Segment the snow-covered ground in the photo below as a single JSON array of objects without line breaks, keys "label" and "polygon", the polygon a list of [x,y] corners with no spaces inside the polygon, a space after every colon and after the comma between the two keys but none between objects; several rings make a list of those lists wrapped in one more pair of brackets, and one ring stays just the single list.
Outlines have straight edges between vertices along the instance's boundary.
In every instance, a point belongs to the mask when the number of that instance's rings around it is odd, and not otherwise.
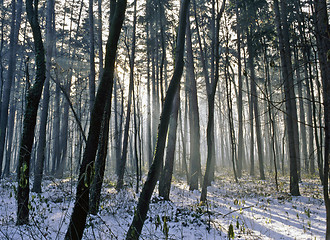
[{"label": "snow-covered ground", "polygon": [[[157,190],[150,206],[148,217],[143,228],[141,239],[201,239],[205,240],[229,238],[229,229],[233,230],[234,239],[324,239],[326,226],[325,209],[321,185],[317,179],[303,181],[300,185],[301,197],[293,197],[288,194],[288,178],[280,178],[280,192],[276,193],[274,181],[262,181],[244,177],[238,184],[233,181],[231,176],[220,176],[208,190],[208,201],[205,205],[199,203],[200,191],[191,192],[183,180],[175,179],[172,188],[170,197],[172,201],[163,201],[157,197]],[[43,181],[43,194],[30,193],[30,226],[15,226],[17,202],[15,198],[16,184],[13,177],[12,179],[2,179],[0,183],[0,239],[63,239],[66,230],[69,222],[74,200],[75,183],[69,179],[62,180],[47,178]],[[138,197],[130,187],[118,193],[114,190],[114,180],[106,179],[102,193],[101,209],[98,216],[89,216],[84,234],[84,239],[125,239],[125,234],[131,222]]]}]

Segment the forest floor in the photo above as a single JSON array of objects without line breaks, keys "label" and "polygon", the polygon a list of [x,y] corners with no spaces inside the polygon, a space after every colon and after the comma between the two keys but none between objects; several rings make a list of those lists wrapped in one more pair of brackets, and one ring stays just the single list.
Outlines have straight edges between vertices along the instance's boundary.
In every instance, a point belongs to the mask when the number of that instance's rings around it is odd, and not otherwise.
[{"label": "forest floor", "polygon": [[[300,185],[301,196],[293,197],[288,194],[289,184],[289,177],[281,177],[279,181],[280,192],[276,192],[275,184],[271,181],[263,181],[244,176],[237,184],[230,175],[223,175],[216,178],[215,182],[208,189],[208,202],[204,205],[199,203],[200,191],[189,191],[189,188],[182,179],[174,179],[171,190],[170,201],[163,201],[157,197],[158,191],[154,195],[140,239],[201,239],[205,240],[218,239],[228,239],[230,235],[236,239],[324,239],[326,224],[326,216],[322,190],[319,180],[315,177],[303,179]],[[14,175],[11,179],[7,178],[0,181],[0,239],[63,239],[68,225],[74,201],[75,182],[70,179],[57,179],[45,177],[42,188],[43,194],[30,193],[30,226],[16,226],[15,223],[17,206],[15,196],[17,186]],[[132,219],[133,214],[139,196],[135,194],[132,186],[118,193],[116,192],[114,179],[106,179],[103,186],[100,209],[98,216],[89,216],[83,239],[124,239]]]}]

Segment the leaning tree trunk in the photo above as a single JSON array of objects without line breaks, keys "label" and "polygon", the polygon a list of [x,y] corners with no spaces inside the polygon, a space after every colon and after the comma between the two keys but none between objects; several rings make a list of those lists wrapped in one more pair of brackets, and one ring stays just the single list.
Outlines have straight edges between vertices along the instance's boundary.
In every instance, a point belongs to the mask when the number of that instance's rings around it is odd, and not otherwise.
[{"label": "leaning tree trunk", "polygon": [[141,233],[142,229],[149,207],[150,200],[160,174],[161,169],[163,162],[164,151],[167,135],[170,116],[174,98],[176,92],[179,87],[184,65],[183,57],[184,53],[184,48],[187,13],[189,8],[189,0],[184,0],[182,3],[180,13],[179,27],[177,41],[175,65],[173,76],[167,91],[161,115],[156,146],[153,162],[149,170],[147,179],[143,187],[134,216],[134,217],[126,236],[126,240],[131,240],[138,239]]},{"label": "leaning tree trunk", "polygon": [[[102,185],[105,171],[107,154],[108,150],[109,130],[111,110],[111,102],[113,96],[109,95],[106,101],[105,109],[103,114],[103,118],[101,128],[101,133],[98,147],[97,154],[94,171],[95,173],[91,188],[90,199],[90,213],[96,215],[99,209],[99,205],[100,201]],[[113,8],[115,8],[115,0],[111,0],[111,13],[110,20],[113,16]],[[116,79],[113,81],[116,82]]]},{"label": "leaning tree trunk", "polygon": [[84,231],[88,210],[89,212],[89,195],[90,185],[93,178],[92,175],[92,170],[94,166],[96,153],[98,146],[102,120],[107,98],[112,95],[112,90],[114,74],[115,61],[118,42],[125,14],[127,0],[118,0],[115,12],[111,26],[106,49],[105,66],[102,78],[99,85],[91,117],[89,133],[82,162],[80,167],[75,204],[68,229],[66,234],[65,239],[81,239]]},{"label": "leaning tree trunk", "polygon": [[18,166],[18,182],[17,201],[18,205],[17,216],[17,225],[29,224],[29,209],[28,205],[29,197],[29,184],[30,162],[32,148],[38,108],[45,79],[45,75],[46,69],[44,48],[38,18],[38,6],[35,7],[32,0],[26,0],[26,8],[28,20],[31,26],[33,35],[36,58],[36,77],[34,85],[30,88],[28,92],[25,113],[24,115],[23,130],[21,141]]}]

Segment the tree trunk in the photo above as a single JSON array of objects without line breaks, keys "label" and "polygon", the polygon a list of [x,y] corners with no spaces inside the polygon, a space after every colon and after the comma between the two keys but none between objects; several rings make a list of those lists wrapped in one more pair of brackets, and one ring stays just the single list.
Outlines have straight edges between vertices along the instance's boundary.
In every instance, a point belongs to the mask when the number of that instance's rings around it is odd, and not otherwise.
[{"label": "tree trunk", "polygon": [[89,0],[89,10],[88,8],[89,16],[89,34],[90,54],[90,65],[89,84],[89,94],[90,100],[89,98],[90,106],[90,113],[92,113],[93,106],[95,101],[95,49],[94,38],[95,40],[94,33],[94,18],[93,5],[94,1],[93,0]]},{"label": "tree trunk", "polygon": [[327,228],[326,229],[326,239],[329,240],[330,238],[330,210],[329,187],[329,174],[330,152],[330,58],[329,60],[330,42],[329,38],[330,30],[329,21],[327,9],[327,5],[325,0],[316,0],[314,4],[315,4],[315,12],[316,34],[318,53],[321,71],[321,76],[323,84],[324,111],[325,133],[324,163],[324,177],[323,188],[326,211]]},{"label": "tree trunk", "polygon": [[[248,30],[247,37],[249,58],[248,59],[248,63],[250,71],[251,91],[251,102],[253,106],[254,117],[255,121],[256,134],[258,151],[258,156],[259,166],[260,178],[261,180],[265,180],[264,167],[264,155],[263,157],[264,149],[263,144],[261,136],[261,126],[259,113],[258,100],[258,96],[256,86],[255,70],[254,61],[254,50],[252,45],[251,32],[250,34]],[[250,120],[253,121],[253,119]]]},{"label": "tree trunk", "polygon": [[89,210],[89,193],[92,176],[92,170],[94,165],[95,157],[98,146],[103,113],[104,113],[106,101],[109,95],[111,96],[113,83],[115,61],[119,37],[125,14],[126,6],[126,0],[118,0],[112,23],[110,27],[110,31],[106,49],[105,66],[102,78],[99,85],[91,117],[89,133],[83,158],[80,168],[76,195],[76,199],[69,226],[66,234],[65,239],[81,239],[82,237],[85,226],[87,214]]},{"label": "tree trunk", "polygon": [[286,1],[282,0],[281,5],[281,14],[279,10],[278,0],[274,0],[274,7],[276,18],[277,32],[279,40],[279,45],[281,58],[282,72],[284,83],[285,101],[286,109],[286,113],[287,133],[289,144],[290,172],[290,193],[294,196],[300,196],[298,181],[299,181],[297,167],[297,162],[299,158],[299,148],[297,142],[299,140],[298,136],[297,115],[296,105],[293,84],[293,76],[291,58],[291,52],[290,48],[288,27],[286,9]]},{"label": "tree trunk", "polygon": [[[242,92],[243,87],[241,69],[241,30],[239,24],[238,24],[236,29],[237,35],[237,47],[238,55],[237,59],[238,75],[238,100],[237,98],[238,106],[238,125],[239,123],[238,130],[238,157],[237,162],[238,166],[237,169],[237,173],[238,177],[242,177],[242,169],[243,163],[245,156],[244,150],[243,123],[243,103],[242,96],[243,90]],[[237,1],[236,4],[236,12],[237,20],[239,17],[239,11],[237,5]]]},{"label": "tree trunk", "polygon": [[166,153],[165,165],[161,174],[159,182],[159,195],[165,199],[165,200],[169,200],[169,195],[170,193],[172,176],[174,164],[175,154],[176,139],[177,131],[177,126],[178,114],[180,103],[180,88],[178,88],[174,99],[170,121],[169,126],[168,141]]},{"label": "tree trunk", "polygon": [[127,233],[126,238],[128,240],[138,239],[141,233],[142,229],[149,207],[150,200],[160,173],[161,167],[163,163],[164,150],[166,141],[170,116],[174,97],[180,83],[184,65],[183,58],[187,15],[189,7],[189,0],[184,0],[182,3],[180,12],[179,27],[177,41],[175,65],[174,73],[167,92],[162,110],[158,132],[157,145],[154,156],[153,162],[149,170],[147,179],[143,187],[134,216],[132,223]]},{"label": "tree trunk", "polygon": [[[304,164],[305,173],[306,171],[307,173],[309,168],[308,163],[307,142],[305,118],[305,111],[303,99],[303,93],[302,82],[299,65],[299,61],[298,56],[297,49],[294,49],[294,54],[295,64],[296,74],[298,89],[299,101],[298,99],[299,105],[299,109],[300,117],[299,122],[299,127],[301,139],[302,148],[301,149],[302,160]],[[300,179],[301,177],[301,166],[298,166],[299,173]],[[302,161],[298,161],[298,163],[300,162]]]},{"label": "tree trunk", "polygon": [[0,129],[0,178],[2,175],[2,166],[4,153],[6,136],[6,132],[8,121],[8,111],[11,92],[12,84],[14,82],[16,69],[16,61],[17,57],[16,56],[18,41],[18,35],[20,27],[21,21],[22,4],[22,0],[17,1],[12,0],[12,16],[10,30],[9,56],[9,60],[8,73],[7,78],[3,84],[2,101],[1,106]]},{"label": "tree trunk", "polygon": [[[134,66],[135,56],[136,34],[136,23],[137,19],[136,12],[136,0],[134,2],[134,15],[133,26],[132,47],[130,59],[130,77],[129,88],[128,99],[127,110],[125,126],[124,132],[124,136],[122,152],[121,160],[119,168],[119,172],[117,182],[116,189],[119,190],[123,188],[124,182],[124,175],[126,166],[127,156],[128,139],[129,135],[129,129],[131,113],[132,97],[133,92],[134,88]],[[132,100],[135,101],[135,99]]]},{"label": "tree trunk", "polygon": [[[98,213],[100,201],[102,185],[103,181],[106,164],[107,152],[108,152],[109,130],[111,110],[111,95],[109,95],[106,100],[105,110],[104,110],[101,128],[101,131],[95,164],[94,173],[95,171],[94,177],[91,188],[90,199],[90,213],[95,215]],[[115,8],[115,0],[111,0],[110,6],[112,11],[109,12],[112,14],[109,19],[113,19],[113,12],[114,14],[113,8]],[[103,73],[103,64],[101,64],[102,68]],[[99,0],[99,5],[100,3],[101,0]]]},{"label": "tree trunk", "polygon": [[42,111],[41,116],[39,132],[39,140],[37,152],[37,159],[35,167],[33,188],[32,191],[37,193],[41,193],[42,189],[41,188],[42,178],[44,166],[45,157],[46,137],[46,133],[48,114],[49,99],[50,97],[49,90],[49,86],[51,66],[52,51],[54,42],[52,41],[53,37],[52,21],[54,12],[54,0],[47,0],[47,5],[46,32],[47,30],[46,37],[47,35],[46,44],[46,76],[43,93]]},{"label": "tree trunk", "polygon": [[18,180],[17,203],[18,207],[17,214],[17,225],[29,224],[29,210],[28,206],[29,196],[29,181],[30,161],[34,136],[34,133],[39,102],[41,97],[43,86],[45,79],[45,72],[46,72],[44,48],[38,18],[38,6],[35,7],[32,0],[27,0],[26,5],[27,17],[32,29],[36,59],[36,76],[34,85],[29,89],[28,93],[23,125],[23,134],[21,140],[18,167]]},{"label": "tree trunk", "polygon": [[[213,36],[215,44],[214,48],[212,49],[215,54],[216,59],[215,70],[215,74],[213,82],[210,83],[206,81],[207,88],[208,104],[208,113],[207,134],[207,160],[205,173],[203,181],[200,201],[205,203],[207,195],[207,186],[209,186],[211,181],[214,176],[215,158],[214,130],[214,103],[217,84],[219,80],[219,38],[220,20],[222,15],[224,11],[226,0],[224,0],[220,10],[217,14],[215,21],[216,26],[214,28],[214,32],[215,36]],[[213,0],[212,3],[212,14],[215,19],[215,1]]]},{"label": "tree trunk", "polygon": [[190,22],[189,15],[187,19],[186,34],[187,64],[186,67],[187,83],[187,89],[189,98],[189,114],[190,136],[190,183],[189,181],[190,190],[194,190],[198,189],[198,179],[201,173],[200,147],[200,133],[199,116],[198,103],[196,82],[194,70],[194,66],[192,45],[191,38]]}]

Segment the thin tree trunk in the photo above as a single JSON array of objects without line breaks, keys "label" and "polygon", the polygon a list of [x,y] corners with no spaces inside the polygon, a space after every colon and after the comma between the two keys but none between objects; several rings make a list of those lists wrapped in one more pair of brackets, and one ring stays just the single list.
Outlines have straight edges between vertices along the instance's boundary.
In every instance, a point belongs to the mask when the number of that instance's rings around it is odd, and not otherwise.
[{"label": "thin tree trunk", "polygon": [[[127,110],[125,126],[124,132],[124,136],[122,152],[120,165],[119,167],[119,171],[116,188],[118,190],[122,189],[124,184],[124,175],[126,166],[127,156],[128,139],[129,135],[129,129],[131,113],[132,97],[133,92],[134,88],[134,66],[135,56],[136,34],[136,23],[137,19],[136,12],[136,0],[134,2],[134,15],[133,26],[132,47],[130,59],[130,77],[129,88],[128,99]],[[135,101],[135,99],[132,100]]]},{"label": "thin tree trunk", "polygon": [[[238,125],[239,123],[238,130],[238,157],[237,161],[238,165],[237,170],[237,176],[240,177],[242,176],[242,167],[245,156],[244,150],[243,123],[243,103],[242,96],[243,90],[242,92],[243,86],[242,80],[241,53],[241,30],[239,24],[238,24],[236,29],[237,35],[237,48],[238,54],[237,52],[238,58],[237,56],[238,76],[238,100],[237,98],[238,106]],[[236,12],[237,20],[239,17],[239,11],[237,5],[238,4],[236,1]]]},{"label": "thin tree trunk", "polygon": [[[214,174],[215,158],[214,153],[215,155],[214,132],[214,103],[217,84],[219,80],[219,57],[220,59],[218,48],[219,50],[219,38],[220,20],[222,15],[224,11],[226,0],[223,0],[222,5],[220,10],[217,14],[217,16],[215,20],[216,24],[214,31],[216,33],[214,37],[215,39],[215,49],[213,49],[216,58],[215,71],[214,81],[209,84],[207,82],[208,110],[207,136],[207,160],[205,173],[203,181],[200,201],[205,203],[207,195],[207,187],[210,183]],[[212,1],[213,14],[215,18],[214,9],[215,11],[215,0]],[[210,169],[213,167],[213,170]],[[213,172],[213,174],[209,173]]]},{"label": "thin tree trunk", "polygon": [[90,113],[92,113],[93,106],[95,101],[95,46],[94,41],[95,37],[94,30],[94,17],[93,6],[94,0],[89,0],[89,34],[90,54],[90,65],[89,84],[89,94],[90,100],[89,98],[90,106]]},{"label": "thin tree trunk", "polygon": [[252,44],[251,33],[247,33],[248,50],[249,54],[248,63],[250,71],[251,91],[251,100],[253,107],[254,117],[255,123],[256,133],[258,152],[259,170],[260,174],[260,178],[261,180],[265,180],[264,167],[264,158],[263,154],[264,150],[263,143],[261,137],[261,126],[259,113],[258,100],[258,96],[256,86],[255,70],[254,63],[254,52]]},{"label": "thin tree trunk", "polygon": [[186,67],[187,83],[186,82],[189,99],[189,113],[190,135],[190,183],[189,181],[190,190],[194,190],[198,189],[198,179],[201,173],[200,147],[200,132],[198,103],[196,82],[194,70],[193,54],[191,36],[190,24],[189,15],[187,19],[186,34],[187,63]]},{"label": "thin tree trunk", "polygon": [[176,138],[177,132],[177,128],[178,114],[180,103],[180,88],[178,88],[174,99],[170,121],[169,126],[168,141],[166,153],[165,165],[161,174],[159,182],[159,195],[165,199],[165,200],[169,200],[169,195],[170,193],[172,176],[174,164],[175,154]]}]

